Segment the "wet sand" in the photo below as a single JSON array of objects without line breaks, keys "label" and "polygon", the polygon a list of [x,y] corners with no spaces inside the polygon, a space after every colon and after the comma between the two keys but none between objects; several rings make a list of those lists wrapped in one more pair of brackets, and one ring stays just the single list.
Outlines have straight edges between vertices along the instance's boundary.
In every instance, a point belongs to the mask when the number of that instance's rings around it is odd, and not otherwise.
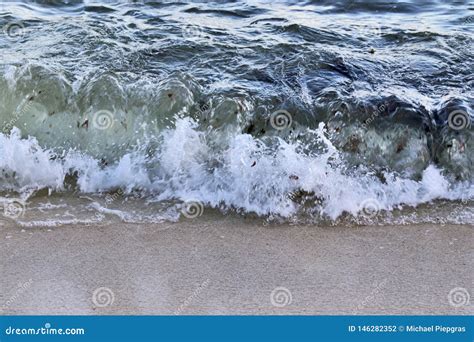
[{"label": "wet sand", "polygon": [[182,220],[178,223],[144,224],[109,223],[97,226],[78,225],[38,228],[23,228],[10,221],[0,221],[1,260],[0,299],[3,314],[328,314],[473,314],[472,300],[460,306],[450,304],[448,295],[453,288],[465,288],[472,296],[474,283],[473,226],[429,225],[363,227],[269,226],[239,217],[207,214],[197,219]]}]

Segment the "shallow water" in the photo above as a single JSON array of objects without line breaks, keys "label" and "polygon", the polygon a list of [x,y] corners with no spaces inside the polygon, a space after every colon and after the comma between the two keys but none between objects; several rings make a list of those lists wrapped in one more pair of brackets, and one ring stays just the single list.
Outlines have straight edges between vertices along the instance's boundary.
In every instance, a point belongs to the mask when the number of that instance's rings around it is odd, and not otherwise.
[{"label": "shallow water", "polygon": [[[209,208],[283,221],[388,223],[399,222],[439,222],[474,223],[473,205],[474,193],[474,75],[474,5],[468,1],[234,1],[230,2],[124,1],[53,1],[3,1],[0,5],[0,173],[0,199],[7,217],[23,222],[61,222],[65,216],[79,220],[93,212],[98,221],[115,216],[131,222],[170,220],[197,216]],[[39,202],[44,205],[40,221],[25,214]],[[53,201],[75,203],[75,209],[47,205]]]}]

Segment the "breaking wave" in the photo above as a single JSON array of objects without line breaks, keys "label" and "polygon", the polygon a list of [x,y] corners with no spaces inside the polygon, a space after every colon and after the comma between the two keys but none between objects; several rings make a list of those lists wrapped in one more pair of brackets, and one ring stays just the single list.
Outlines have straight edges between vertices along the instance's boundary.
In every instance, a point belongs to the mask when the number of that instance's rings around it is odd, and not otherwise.
[{"label": "breaking wave", "polygon": [[[107,202],[107,197],[141,198],[148,203],[168,204],[166,218],[175,217],[168,209],[179,202],[186,217],[199,215],[205,207],[286,220],[337,221],[346,217],[376,219],[379,215],[445,201],[455,203],[460,223],[473,223],[472,204],[474,197],[474,105],[472,70],[474,66],[472,24],[440,3],[419,3],[393,11],[389,8],[358,4],[351,15],[341,11],[345,6],[315,1],[299,5],[289,2],[284,7],[287,17],[281,17],[281,3],[270,9],[265,3],[235,3],[226,13],[218,3],[171,3],[155,4],[108,3],[95,6],[80,2],[51,7],[49,2],[24,3],[16,2],[0,7],[0,23],[4,28],[0,52],[6,57],[0,64],[0,187],[3,203],[10,203],[12,198],[27,199],[38,194],[73,193],[82,196],[96,195]],[[137,216],[109,209],[96,202],[95,209],[104,214],[117,214],[123,220],[134,221]],[[418,13],[424,25],[415,26],[403,12]],[[442,20],[433,21],[428,13],[435,11]],[[372,19],[362,26],[358,23],[364,16]]]}]

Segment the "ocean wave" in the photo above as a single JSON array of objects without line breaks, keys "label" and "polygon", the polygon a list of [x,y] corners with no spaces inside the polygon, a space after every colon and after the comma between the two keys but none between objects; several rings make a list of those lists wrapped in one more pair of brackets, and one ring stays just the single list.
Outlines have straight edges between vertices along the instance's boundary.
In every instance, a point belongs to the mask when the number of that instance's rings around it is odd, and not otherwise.
[{"label": "ocean wave", "polygon": [[[106,166],[99,160],[73,150],[60,156],[42,148],[34,138],[22,139],[16,129],[10,136],[0,135],[0,162],[2,190],[23,191],[46,188],[62,191],[76,189],[83,193],[111,192],[122,189],[125,196],[137,192],[156,201],[197,201],[206,206],[265,216],[275,216],[289,218],[299,215],[308,215],[315,218],[334,220],[345,214],[358,215],[368,215],[385,210],[389,211],[405,206],[415,206],[438,199],[460,200],[467,201],[473,199],[474,187],[471,182],[451,182],[436,166],[428,165],[424,171],[420,180],[414,180],[388,172],[376,174],[363,167],[356,169],[345,166],[338,151],[326,137],[327,133],[322,123],[318,130],[311,132],[313,139],[321,144],[321,153],[306,153],[301,145],[275,138],[270,145],[258,140],[247,134],[227,135],[225,140],[218,136],[217,141],[198,129],[197,123],[188,118],[177,119],[174,129],[166,129],[161,133],[162,143],[153,154],[140,150],[127,153],[116,162]],[[68,177],[74,177],[73,183]]]},{"label": "ocean wave", "polygon": [[[198,203],[197,212],[203,207],[289,220],[306,217],[334,222],[347,216],[375,218],[374,212],[390,213],[439,200],[461,201],[466,213],[473,198],[474,171],[474,103],[472,71],[474,66],[472,26],[468,19],[471,9],[465,2],[368,2],[286,1],[269,4],[262,2],[236,2],[226,7],[220,2],[145,2],[140,5],[130,2],[47,1],[0,3],[1,46],[0,87],[0,191],[20,194],[24,200],[47,189],[49,193],[105,194],[119,190],[125,198],[136,195],[154,203]],[[130,220],[152,216],[103,209],[104,213]],[[174,212],[163,216],[177,218]]]}]

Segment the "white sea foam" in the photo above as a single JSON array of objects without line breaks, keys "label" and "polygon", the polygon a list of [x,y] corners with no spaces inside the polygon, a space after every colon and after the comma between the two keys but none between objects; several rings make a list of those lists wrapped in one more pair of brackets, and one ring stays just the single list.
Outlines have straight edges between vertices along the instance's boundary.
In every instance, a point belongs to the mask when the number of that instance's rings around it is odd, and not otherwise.
[{"label": "white sea foam", "polygon": [[13,129],[11,135],[7,136],[0,134],[0,184],[2,189],[11,190],[24,191],[28,188],[38,189],[46,187],[57,189],[61,189],[66,172],[65,165],[59,161],[52,160],[53,156],[50,151],[42,149],[35,138],[21,139],[19,129]]},{"label": "white sea foam", "polygon": [[[348,170],[340,159],[338,151],[325,136],[324,126],[311,133],[325,148],[318,154],[303,153],[300,144],[291,144],[277,138],[269,145],[247,134],[228,134],[215,137],[200,130],[191,118],[181,118],[176,121],[176,126],[162,132],[162,144],[152,156],[148,155],[141,149],[127,153],[112,165],[101,166],[99,161],[83,153],[70,151],[59,157],[52,152],[41,147],[34,138],[22,139],[18,130],[14,130],[9,136],[0,134],[0,189],[20,192],[33,189],[49,188],[55,191],[65,191],[64,182],[66,175],[76,173],[79,190],[84,194],[122,189],[125,196],[133,192],[139,192],[155,201],[200,201],[206,206],[224,209],[232,209],[245,213],[252,213],[290,218],[303,212],[314,216],[335,220],[345,213],[355,215],[367,215],[366,204],[370,203],[372,211],[390,211],[405,206],[415,206],[438,199],[457,200],[472,200],[474,196],[474,186],[468,182],[458,183],[449,180],[443,175],[443,171],[432,165],[425,170],[420,181],[405,178],[386,172],[384,182],[378,177],[362,170]],[[133,216],[126,212],[97,206],[98,211],[105,214],[114,214],[127,221],[133,221]],[[312,199],[311,205],[303,210],[301,201],[295,200],[296,193]]]}]

